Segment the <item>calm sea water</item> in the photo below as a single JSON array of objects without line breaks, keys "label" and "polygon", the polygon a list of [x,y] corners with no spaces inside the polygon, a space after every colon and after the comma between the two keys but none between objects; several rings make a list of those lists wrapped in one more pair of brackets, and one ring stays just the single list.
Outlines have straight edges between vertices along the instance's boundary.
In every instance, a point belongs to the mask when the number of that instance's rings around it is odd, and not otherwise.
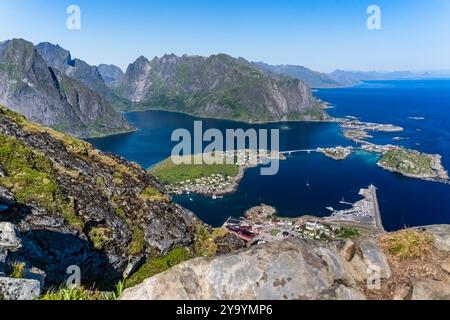
[{"label": "calm sea water", "polygon": [[[348,202],[359,200],[358,190],[372,183],[377,186],[383,223],[387,230],[394,230],[408,226],[450,223],[450,186],[408,178],[388,172],[376,166],[377,155],[359,152],[344,161],[335,161],[320,154],[296,154],[281,162],[279,174],[275,176],[261,176],[259,169],[248,170],[240,185],[237,193],[218,200],[197,196],[176,196],[175,201],[196,213],[202,220],[214,226],[220,226],[230,216],[240,216],[250,207],[264,203],[276,207],[282,216],[295,217],[307,214],[325,216],[331,214],[325,207],[344,208],[339,202],[344,198]],[[406,128],[403,133],[376,134],[372,141],[378,143],[396,143],[425,152],[442,154],[444,166],[450,169],[450,80],[429,80],[425,81],[386,81],[368,82],[361,86],[341,89],[326,89],[315,92],[318,97],[333,104],[334,108],[327,111],[332,115],[340,117],[350,115],[360,117],[363,121],[395,124]],[[186,115],[154,111],[126,114],[126,116],[140,131],[128,134],[90,140],[98,149],[116,153],[147,168],[170,156],[171,150],[175,144],[169,140],[173,130],[180,128],[193,129],[193,122],[198,119]],[[251,125],[221,120],[203,119],[204,129],[215,128],[222,130],[237,128],[277,128],[281,130],[280,139],[280,150],[311,149],[321,146],[352,145],[342,134],[336,123],[301,123],[291,122],[262,125]],[[397,135],[405,139],[400,141],[393,140]],[[410,117],[423,117],[425,120],[414,120]]]}]

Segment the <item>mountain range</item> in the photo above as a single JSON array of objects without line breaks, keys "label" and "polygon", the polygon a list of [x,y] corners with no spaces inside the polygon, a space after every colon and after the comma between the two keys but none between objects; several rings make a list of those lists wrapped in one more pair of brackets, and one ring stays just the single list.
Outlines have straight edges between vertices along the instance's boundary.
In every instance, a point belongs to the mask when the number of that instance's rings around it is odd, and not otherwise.
[{"label": "mountain range", "polygon": [[130,131],[134,129],[119,112],[149,110],[161,110],[179,112],[201,117],[228,119],[250,122],[261,122],[295,120],[321,120],[329,118],[309,88],[330,88],[356,85],[368,80],[410,79],[433,76],[427,73],[397,72],[386,73],[337,70],[331,73],[320,73],[302,66],[290,65],[271,65],[260,62],[250,62],[242,58],[235,58],[225,54],[212,55],[208,57],[169,54],[150,60],[142,56],[129,65],[125,73],[117,66],[104,64],[93,66],[80,59],[72,57],[69,51],[59,46],[46,42],[36,45],[21,39],[0,42],[0,103],[26,116],[30,120],[79,137],[94,137]]},{"label": "mountain range", "polygon": [[253,65],[261,70],[274,74],[289,76],[293,78],[301,80],[307,83],[310,87],[317,88],[328,88],[339,87],[343,85],[341,82],[336,79],[334,79],[332,75],[311,70],[303,66],[291,65],[271,65],[261,62],[253,62]]},{"label": "mountain range", "polygon": [[124,76],[124,72],[117,66],[110,64],[111,65],[101,64],[97,67],[105,83],[108,87],[113,88],[117,87],[118,85],[122,80]]},{"label": "mountain range", "polygon": [[89,65],[85,61],[75,58],[73,60],[69,51],[57,45],[46,42],[37,45],[36,49],[42,57],[49,67],[56,69],[68,76],[81,82],[93,91],[97,93],[107,100],[115,109],[123,109],[127,105],[128,101],[117,96],[113,92],[107,85],[98,67]]},{"label": "mountain range", "polygon": [[323,73],[311,70],[303,66],[295,65],[272,65],[261,62],[253,62],[253,65],[261,70],[272,74],[288,76],[303,81],[313,88],[334,88],[352,86],[358,85],[365,81],[390,80],[409,80],[448,76],[450,75],[450,71],[443,71],[435,72],[425,71],[421,72],[401,71],[386,72],[370,71],[358,71],[336,70],[330,73]]},{"label": "mountain range", "polygon": [[[95,71],[79,61],[72,61],[69,54],[65,56],[61,55],[61,60],[57,60],[49,65],[41,55],[38,50],[32,43],[19,39],[15,39],[0,43],[0,103],[6,105],[11,109],[21,113],[31,120],[80,137],[97,136],[129,131],[133,129],[124,117],[115,110],[102,94],[102,78],[97,78],[98,82],[90,82]],[[67,64],[72,64],[90,72],[86,80],[77,80],[73,74],[82,79],[81,73],[76,72],[77,68],[68,68],[63,62],[63,58]],[[90,86],[95,87],[94,91]]]},{"label": "mountain range", "polygon": [[239,120],[249,122],[254,122],[309,119],[322,119],[326,117],[319,104],[313,96],[309,87],[302,81],[289,77],[264,73],[260,70],[243,58],[236,58],[223,54],[213,55],[208,57],[194,56],[178,56],[171,54],[149,60],[142,56],[130,65],[115,90],[118,95],[133,102],[130,110],[158,109],[185,113],[197,116],[206,117]]}]

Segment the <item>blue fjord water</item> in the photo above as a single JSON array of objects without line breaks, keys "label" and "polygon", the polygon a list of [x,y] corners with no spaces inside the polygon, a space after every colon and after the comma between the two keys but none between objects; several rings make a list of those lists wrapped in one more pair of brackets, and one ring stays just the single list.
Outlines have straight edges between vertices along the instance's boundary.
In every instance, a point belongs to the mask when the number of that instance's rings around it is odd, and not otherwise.
[{"label": "blue fjord water", "polygon": [[[345,161],[335,161],[317,153],[292,155],[280,163],[280,172],[274,176],[261,176],[258,168],[248,170],[236,193],[218,200],[197,196],[176,196],[174,200],[196,213],[199,218],[214,226],[220,226],[230,216],[240,216],[250,207],[264,203],[276,207],[281,216],[294,217],[305,215],[325,216],[331,214],[325,207],[342,208],[341,200],[352,202],[359,199],[358,190],[372,183],[378,187],[378,194],[383,223],[387,231],[414,226],[445,223],[450,223],[450,186],[405,177],[385,171],[376,165],[377,155],[358,152]],[[373,81],[356,87],[336,89],[323,89],[315,92],[316,96],[334,105],[328,111],[332,116],[341,117],[349,115],[360,117],[363,121],[395,124],[406,128],[403,133],[376,133],[372,141],[376,143],[394,143],[425,152],[442,154],[445,168],[450,168],[450,80],[428,80],[424,81]],[[137,162],[147,168],[170,156],[174,143],[169,140],[174,129],[185,128],[192,132],[195,118],[187,115],[155,111],[125,114],[139,130],[133,133],[89,140],[99,149],[119,154],[129,160]],[[353,144],[345,139],[336,123],[289,122],[258,125],[252,125],[222,120],[202,119],[204,129],[217,128],[221,130],[241,128],[251,128],[280,129],[280,150],[310,149]],[[394,141],[393,137],[403,137],[401,141]],[[411,119],[422,116],[423,120]]]}]

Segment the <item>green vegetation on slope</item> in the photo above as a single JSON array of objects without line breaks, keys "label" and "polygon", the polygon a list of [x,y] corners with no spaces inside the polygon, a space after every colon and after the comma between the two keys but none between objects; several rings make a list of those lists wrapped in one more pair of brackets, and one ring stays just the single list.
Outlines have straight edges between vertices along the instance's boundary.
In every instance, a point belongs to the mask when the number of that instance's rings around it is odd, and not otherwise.
[{"label": "green vegetation on slope", "polygon": [[143,190],[139,196],[143,201],[158,202],[168,202],[169,200],[169,196],[165,195],[155,188],[151,187],[147,187],[147,188]]},{"label": "green vegetation on slope", "polygon": [[128,279],[125,282],[125,287],[127,288],[132,287],[142,282],[148,278],[165,271],[176,265],[193,257],[192,253],[186,248],[182,247],[179,247],[172,250],[167,254],[163,256],[159,257],[152,258],[146,262],[143,266]]},{"label": "green vegetation on slope", "polygon": [[80,289],[74,288],[75,289],[60,288],[62,289],[54,290],[50,291],[43,295],[39,300],[56,301],[76,301],[99,300],[107,300],[107,296],[99,291],[97,290],[91,291],[93,290],[88,290],[84,288],[78,288]]},{"label": "green vegetation on slope", "polygon": [[141,254],[143,250],[145,245],[145,234],[143,230],[138,226],[132,226],[130,223],[129,227],[130,226],[132,230],[132,240],[129,246],[128,251],[130,255],[136,255]]},{"label": "green vegetation on slope", "polygon": [[49,212],[60,213],[65,217],[67,221],[79,229],[83,227],[83,222],[79,218],[75,216],[72,200],[64,196],[57,183],[54,175],[51,160],[45,155],[32,149],[16,139],[11,137],[0,135],[0,163],[8,173],[7,177],[0,177],[0,185],[11,190],[17,200],[23,203],[34,203],[48,210]]},{"label": "green vegetation on slope", "polygon": [[196,256],[210,257],[214,257],[216,254],[218,249],[215,240],[220,237],[224,236],[227,232],[224,228],[213,229],[209,229],[204,225],[199,223],[194,226],[195,230],[194,252]]},{"label": "green vegetation on slope", "polygon": [[360,235],[360,231],[358,229],[354,228],[345,227],[341,227],[336,234],[337,237],[345,239],[351,239],[356,238]]},{"label": "green vegetation on slope", "polygon": [[217,252],[217,245],[214,241],[218,238],[225,235],[227,231],[221,228],[217,229],[211,229],[200,223],[194,225],[195,231],[195,237],[192,251],[184,247],[178,247],[172,250],[164,256],[156,257],[150,259],[136,272],[129,278],[125,282],[125,287],[127,288],[132,287],[155,275],[166,271],[172,267],[180,263],[195,257],[214,257]]},{"label": "green vegetation on slope", "polygon": [[384,153],[379,163],[384,167],[400,172],[407,175],[412,175],[419,176],[423,175],[428,176],[434,176],[435,172],[432,167],[433,161],[433,157],[428,154],[418,152],[413,150],[399,149],[391,150]]},{"label": "green vegetation on slope", "polygon": [[400,259],[423,258],[427,256],[431,252],[432,246],[434,241],[432,235],[426,232],[422,232],[411,230],[405,230],[394,233],[385,235],[381,239],[381,246],[391,254],[395,257]]},{"label": "green vegetation on slope", "polygon": [[210,165],[204,164],[183,164],[177,165],[169,158],[151,168],[149,172],[160,180],[163,184],[170,185],[176,185],[183,181],[189,180],[194,181],[200,178],[212,176],[214,174],[221,174],[225,176],[235,177],[239,172],[239,166],[234,164],[214,164]]},{"label": "green vegetation on slope", "polygon": [[109,243],[112,239],[111,236],[112,232],[111,229],[104,227],[95,227],[91,229],[89,233],[89,237],[93,243],[94,247],[98,250],[101,250],[105,248]]}]

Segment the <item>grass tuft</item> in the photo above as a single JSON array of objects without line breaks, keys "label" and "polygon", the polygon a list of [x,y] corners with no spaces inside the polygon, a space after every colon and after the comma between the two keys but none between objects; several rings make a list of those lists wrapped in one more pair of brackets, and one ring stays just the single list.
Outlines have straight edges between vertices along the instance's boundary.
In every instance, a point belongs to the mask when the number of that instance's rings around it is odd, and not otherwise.
[{"label": "grass tuft", "polygon": [[111,241],[112,237],[111,238],[112,233],[111,229],[110,229],[106,227],[95,227],[91,229],[89,233],[89,237],[93,243],[95,249],[100,250],[104,249]]},{"label": "grass tuft", "polygon": [[25,263],[18,262],[14,262],[12,266],[12,270],[10,276],[11,277],[17,279],[23,278],[25,273]]},{"label": "grass tuft", "polygon": [[215,242],[216,239],[225,235],[228,232],[222,228],[209,230],[207,227],[200,223],[195,225],[195,233],[194,252],[196,256],[209,257],[214,257],[217,252],[217,245]]},{"label": "grass tuft", "polygon": [[132,287],[141,283],[148,278],[153,276],[159,273],[166,271],[172,267],[193,257],[191,252],[187,248],[179,247],[172,250],[164,256],[152,258],[146,262],[143,266],[128,279],[125,282],[125,287],[127,288]]},{"label": "grass tuft", "polygon": [[107,296],[101,292],[97,290],[90,290],[83,288],[75,288],[71,289],[65,288],[61,288],[57,290],[51,290],[42,296],[39,300],[60,301],[71,301],[94,300],[106,300]]},{"label": "grass tuft", "polygon": [[143,230],[140,227],[136,226],[131,226],[132,230],[132,240],[129,246],[128,251],[130,255],[137,255],[142,253],[144,249],[145,245],[145,234]]},{"label": "grass tuft", "polygon": [[143,201],[158,202],[167,202],[170,200],[168,196],[164,194],[155,188],[151,187],[148,187],[143,190],[139,196]]},{"label": "grass tuft", "polygon": [[434,241],[432,235],[426,232],[420,232],[412,230],[404,230],[395,233],[382,236],[380,240],[381,246],[388,252],[395,257],[402,259],[425,258],[431,253],[432,247]]}]

